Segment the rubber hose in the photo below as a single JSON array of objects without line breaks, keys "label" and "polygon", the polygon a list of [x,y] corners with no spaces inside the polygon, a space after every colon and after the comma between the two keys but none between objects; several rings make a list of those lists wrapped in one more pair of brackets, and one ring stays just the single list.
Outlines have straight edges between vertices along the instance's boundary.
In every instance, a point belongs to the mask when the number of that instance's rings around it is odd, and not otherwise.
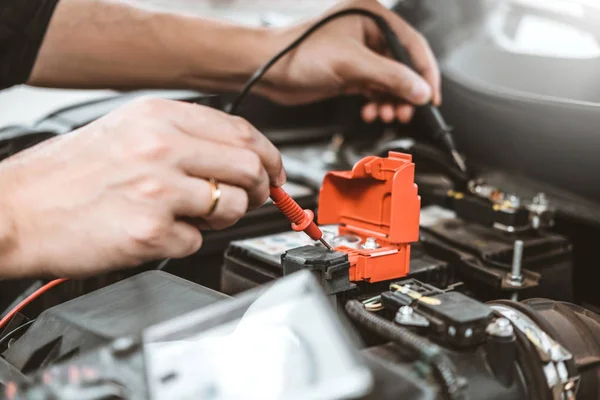
[{"label": "rubber hose", "polygon": [[466,396],[456,374],[452,363],[446,355],[442,352],[438,346],[428,343],[420,337],[405,329],[400,327],[389,321],[367,310],[362,303],[356,300],[351,300],[346,303],[345,309],[350,318],[388,340],[393,342],[428,364],[435,370],[442,382],[446,394],[448,398],[453,400],[466,399]]}]

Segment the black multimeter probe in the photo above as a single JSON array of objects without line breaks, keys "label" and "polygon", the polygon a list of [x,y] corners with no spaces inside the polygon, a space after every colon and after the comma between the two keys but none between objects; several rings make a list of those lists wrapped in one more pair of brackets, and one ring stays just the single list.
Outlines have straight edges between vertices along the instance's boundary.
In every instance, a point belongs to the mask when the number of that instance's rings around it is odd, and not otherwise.
[{"label": "black multimeter probe", "polygon": [[[240,93],[227,109],[228,113],[232,114],[236,113],[242,101],[246,98],[253,87],[276,62],[299,45],[318,29],[330,22],[341,17],[352,15],[359,15],[367,17],[375,22],[387,42],[389,50],[394,59],[414,70],[414,66],[398,38],[385,19],[377,14],[367,10],[358,8],[352,8],[340,11],[327,16],[316,23],[294,41],[258,69],[246,83]],[[418,118],[432,131],[435,138],[441,141],[457,166],[464,174],[468,171],[464,160],[456,148],[452,133],[452,129],[445,121],[438,108],[431,103],[417,107]]]}]

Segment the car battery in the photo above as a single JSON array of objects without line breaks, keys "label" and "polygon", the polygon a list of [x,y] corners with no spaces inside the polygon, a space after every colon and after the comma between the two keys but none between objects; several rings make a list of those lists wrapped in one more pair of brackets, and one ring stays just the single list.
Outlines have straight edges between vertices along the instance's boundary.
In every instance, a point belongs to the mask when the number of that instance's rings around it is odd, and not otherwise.
[{"label": "car battery", "polygon": [[[458,277],[478,299],[489,300],[508,297],[510,293],[520,299],[538,297],[550,297],[556,300],[574,302],[573,283],[573,262],[572,245],[568,238],[548,230],[530,230],[512,233],[504,232],[494,228],[461,218],[453,211],[436,205],[424,207],[421,212],[421,221],[420,242],[428,253],[456,266]],[[520,242],[522,284],[514,286],[510,280],[515,261],[516,242]]]},{"label": "car battery", "polygon": [[[362,292],[391,280],[401,278],[410,273],[411,257],[411,245],[418,241],[420,200],[414,180],[414,164],[410,155],[390,151],[388,157],[369,156],[362,159],[349,171],[333,171],[326,174],[319,196],[318,221],[323,227],[325,239],[337,252],[346,255],[348,265],[345,281],[353,283],[349,286]],[[233,243],[227,251],[221,289],[228,293],[234,293],[257,284],[282,276],[281,257],[289,250],[315,244],[302,233],[290,233],[282,234]],[[296,261],[303,260],[309,268],[327,268],[328,262],[320,263],[330,259],[327,254],[307,250]],[[432,263],[424,262],[425,270]],[[338,277],[340,282],[344,282],[344,277]],[[304,260],[307,253],[313,255]]]},{"label": "car battery", "polygon": [[[302,232],[289,231],[281,233],[232,242],[226,252],[221,283],[221,291],[227,294],[232,295],[242,292],[283,276],[281,258],[287,251],[309,245],[319,246]],[[417,243],[412,245],[410,257],[410,271],[408,276],[441,287],[445,287],[456,282],[454,271],[450,264],[427,254],[422,245]],[[338,226],[334,225],[320,226],[327,241],[333,245],[342,244],[349,246],[356,246],[356,240],[348,235],[339,235]],[[375,284],[357,283],[357,290],[364,293],[389,286],[389,281]]]},{"label": "car battery", "polygon": [[[336,251],[346,254],[350,265],[347,273],[349,281],[355,284],[360,293],[367,293],[388,281],[405,277],[412,277],[441,288],[460,283],[479,299],[550,297],[565,301],[573,301],[572,278],[572,245],[566,237],[553,232],[543,224],[513,230],[499,229],[487,219],[479,220],[475,216],[500,214],[510,216],[513,208],[497,208],[497,203],[480,201],[477,215],[465,216],[465,209],[455,206],[466,204],[467,197],[455,196],[454,201],[443,205],[429,205],[422,209],[414,180],[414,166],[411,157],[400,153],[391,152],[387,158],[370,156],[359,161],[351,171],[331,171],[325,176],[319,197],[318,220],[323,228],[325,239]],[[316,244],[303,233],[289,232],[231,243],[227,251],[220,288],[226,293],[232,294],[283,276],[281,258],[289,250]],[[309,269],[323,269],[329,264],[320,264],[318,252],[306,252],[316,254],[310,259],[305,260]],[[520,222],[508,219],[505,223]]]}]

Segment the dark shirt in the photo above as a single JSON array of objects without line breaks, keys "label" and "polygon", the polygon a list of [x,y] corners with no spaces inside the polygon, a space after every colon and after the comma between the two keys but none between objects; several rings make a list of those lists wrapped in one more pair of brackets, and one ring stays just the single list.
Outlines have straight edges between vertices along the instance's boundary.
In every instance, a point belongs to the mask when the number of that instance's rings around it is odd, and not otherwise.
[{"label": "dark shirt", "polygon": [[56,5],[59,0],[0,0],[0,89],[26,82],[31,73],[40,47]]}]

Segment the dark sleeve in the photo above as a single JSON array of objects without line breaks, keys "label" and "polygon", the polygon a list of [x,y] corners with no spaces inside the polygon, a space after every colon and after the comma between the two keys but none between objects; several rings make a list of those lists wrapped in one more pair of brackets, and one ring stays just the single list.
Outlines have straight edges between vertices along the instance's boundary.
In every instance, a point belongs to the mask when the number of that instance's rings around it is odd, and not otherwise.
[{"label": "dark sleeve", "polygon": [[58,0],[0,0],[0,89],[26,82],[32,70],[40,47]]}]

